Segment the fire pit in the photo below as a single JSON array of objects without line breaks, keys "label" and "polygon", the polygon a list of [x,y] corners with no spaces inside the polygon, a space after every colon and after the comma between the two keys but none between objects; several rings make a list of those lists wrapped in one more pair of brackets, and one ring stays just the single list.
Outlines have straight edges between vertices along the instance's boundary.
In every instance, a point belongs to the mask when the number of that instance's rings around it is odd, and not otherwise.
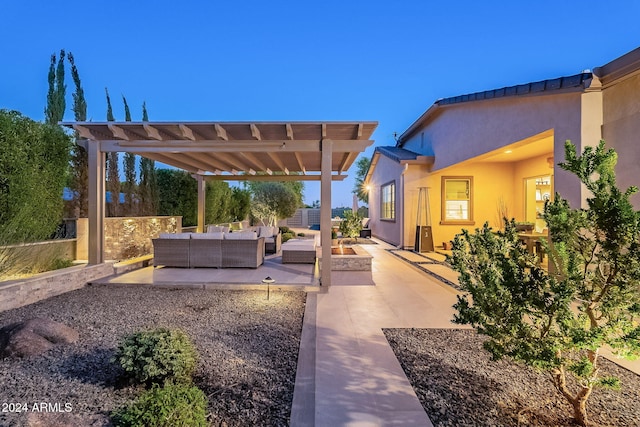
[{"label": "fire pit", "polygon": [[340,247],[332,247],[332,255],[356,255],[356,253],[352,248],[339,246]]},{"label": "fire pit", "polygon": [[[358,244],[353,246],[347,247],[342,246],[332,247],[331,268],[334,271],[371,271],[371,264],[372,256]],[[321,269],[322,263],[319,263]]]}]

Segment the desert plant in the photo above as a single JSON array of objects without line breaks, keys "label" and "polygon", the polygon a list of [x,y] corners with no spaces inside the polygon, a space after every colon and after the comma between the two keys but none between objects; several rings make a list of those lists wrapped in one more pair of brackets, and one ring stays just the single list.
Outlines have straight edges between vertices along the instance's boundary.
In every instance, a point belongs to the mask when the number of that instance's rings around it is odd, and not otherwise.
[{"label": "desert plant", "polygon": [[282,233],[282,237],[281,235],[282,241],[283,243],[289,240],[294,238],[295,236],[295,234],[291,232],[285,232],[287,233]]},{"label": "desert plant", "polygon": [[197,354],[194,346],[188,336],[180,330],[171,330],[163,328],[159,328],[154,330],[139,332],[127,336],[119,346],[112,361],[118,362],[130,377],[140,383],[144,383],[149,386],[155,383],[162,383],[168,380],[176,382],[190,382],[192,374],[196,368]]},{"label": "desert plant", "polygon": [[[519,242],[514,221],[509,222],[504,232],[494,233],[487,224],[473,234],[466,231],[454,239],[451,263],[460,274],[460,285],[469,294],[457,297],[455,323],[469,324],[490,337],[485,346],[495,359],[506,356],[549,371],[555,387],[572,406],[575,419],[582,426],[588,425],[587,401],[595,386],[617,388],[618,379],[599,377],[599,349],[609,345],[618,356],[640,355],[640,212],[634,210],[629,198],[638,190],[633,186],[622,193],[616,186],[614,168],[618,157],[613,150],[606,151],[603,142],[596,148],[587,147],[579,158],[572,143],[567,142],[565,149],[566,162],[558,166],[574,173],[593,195],[587,199],[588,209],[571,208],[568,202],[557,194],[553,202],[546,202],[543,216],[549,227],[551,243],[544,242],[552,268],[550,274],[538,266],[533,255],[527,253]],[[569,373],[576,379],[573,389],[566,380]]]},{"label": "desert plant", "polygon": [[169,383],[162,387],[156,385],[151,389],[145,392],[131,404],[112,413],[112,420],[115,427],[136,427],[140,426],[151,427],[186,427],[207,426],[206,414],[207,402],[205,394],[195,386],[182,384],[178,385]]},{"label": "desert plant", "polygon": [[347,210],[344,214],[344,218],[339,225],[339,229],[343,237],[355,238],[357,240],[362,229],[362,217],[358,213],[351,210]]}]

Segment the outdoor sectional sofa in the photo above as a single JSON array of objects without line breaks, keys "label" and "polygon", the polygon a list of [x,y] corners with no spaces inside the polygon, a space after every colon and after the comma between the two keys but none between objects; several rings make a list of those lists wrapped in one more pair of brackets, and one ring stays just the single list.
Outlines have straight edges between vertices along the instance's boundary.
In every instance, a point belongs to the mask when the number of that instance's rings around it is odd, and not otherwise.
[{"label": "outdoor sectional sofa", "polygon": [[265,237],[258,237],[255,232],[246,232],[224,233],[225,232],[161,234],[159,238],[153,239],[154,253],[153,265],[156,266],[192,268],[196,267],[223,268],[233,267],[246,268],[256,268],[263,264],[265,251]]}]

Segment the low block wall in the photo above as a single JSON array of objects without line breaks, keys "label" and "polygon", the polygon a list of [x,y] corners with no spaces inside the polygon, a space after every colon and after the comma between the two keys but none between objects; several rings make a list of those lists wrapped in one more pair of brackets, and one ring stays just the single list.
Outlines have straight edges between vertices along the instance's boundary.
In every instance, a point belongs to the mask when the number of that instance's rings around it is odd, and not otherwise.
[{"label": "low block wall", "polygon": [[[152,254],[153,250],[152,239],[158,237],[160,233],[179,233],[182,229],[182,216],[168,216],[166,217],[115,217],[105,218],[105,240],[104,255],[106,260],[122,260]],[[77,223],[77,235],[78,241],[76,259],[83,260],[88,259],[88,218],[78,218]]]},{"label": "low block wall", "polygon": [[53,271],[40,274],[27,279],[0,283],[0,312],[30,304],[47,298],[84,287],[88,282],[114,274],[114,268],[112,263],[106,263],[95,265],[81,265]]}]

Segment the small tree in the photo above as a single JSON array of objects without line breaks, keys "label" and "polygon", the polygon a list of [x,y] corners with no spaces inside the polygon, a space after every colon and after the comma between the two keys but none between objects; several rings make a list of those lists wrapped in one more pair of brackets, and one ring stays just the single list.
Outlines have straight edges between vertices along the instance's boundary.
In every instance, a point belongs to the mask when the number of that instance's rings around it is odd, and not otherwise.
[{"label": "small tree", "polygon": [[[514,221],[507,222],[504,232],[494,232],[487,224],[473,234],[465,231],[453,241],[452,265],[460,274],[460,286],[470,294],[457,297],[455,323],[468,324],[490,337],[485,346],[495,359],[507,356],[535,367],[549,370],[555,386],[572,406],[576,421],[583,426],[588,425],[586,403],[595,386],[618,387],[617,378],[604,378],[599,375],[599,349],[608,344],[618,356],[640,355],[640,212],[634,210],[629,199],[638,189],[632,187],[623,192],[616,187],[614,168],[618,157],[613,150],[606,151],[603,142],[595,149],[587,147],[581,157],[577,156],[575,147],[568,141],[565,147],[566,162],[558,166],[575,174],[593,195],[587,200],[588,209],[573,209],[558,193],[553,202],[547,202],[544,213],[549,229],[552,244],[545,243],[553,273],[548,273],[538,266],[534,256],[527,253],[518,240]],[[566,374],[573,374],[577,384],[573,390],[567,383]]]},{"label": "small tree", "polygon": [[293,190],[291,185],[286,185],[279,182],[264,182],[259,185],[254,185],[252,189],[253,191],[252,215],[258,219],[273,225],[279,219],[287,218],[292,216],[300,205],[298,194]]},{"label": "small tree", "polygon": [[355,238],[357,242],[359,236],[362,229],[362,217],[358,213],[351,210],[347,210],[344,214],[344,218],[339,226],[339,230],[342,234],[343,237]]},{"label": "small tree", "polygon": [[232,221],[241,221],[245,220],[248,216],[250,212],[251,200],[251,194],[248,190],[237,187],[232,187],[232,195],[230,209],[230,216]]}]

